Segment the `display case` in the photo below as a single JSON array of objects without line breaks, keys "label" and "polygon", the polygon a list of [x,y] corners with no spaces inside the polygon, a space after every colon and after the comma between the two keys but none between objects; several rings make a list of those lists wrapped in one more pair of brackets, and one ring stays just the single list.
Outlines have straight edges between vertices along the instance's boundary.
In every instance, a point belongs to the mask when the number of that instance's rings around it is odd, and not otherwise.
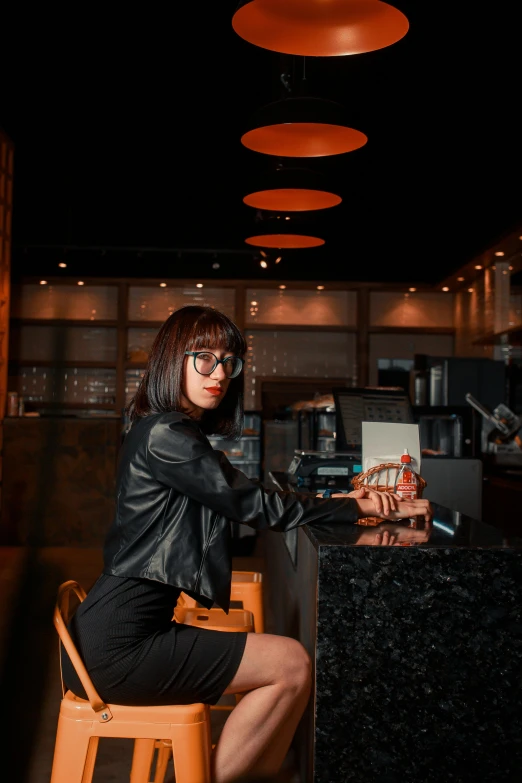
[{"label": "display case", "polygon": [[250,478],[261,480],[262,476],[261,431],[261,413],[249,411],[245,414],[243,434],[239,440],[229,439],[214,435],[208,438],[213,448],[221,451],[226,455],[230,462]]}]

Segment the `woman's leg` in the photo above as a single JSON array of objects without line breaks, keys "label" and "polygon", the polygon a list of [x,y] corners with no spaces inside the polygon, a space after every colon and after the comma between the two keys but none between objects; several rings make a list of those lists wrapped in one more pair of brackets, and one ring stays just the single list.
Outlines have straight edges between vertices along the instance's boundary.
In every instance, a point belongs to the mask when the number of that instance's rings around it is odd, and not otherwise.
[{"label": "woman's leg", "polygon": [[311,663],[308,655],[300,643],[292,639],[275,635],[250,633],[248,636],[242,661],[234,678],[225,693],[245,693],[226,721],[213,754],[213,780],[217,783],[227,783],[244,774],[268,775],[275,774],[281,767],[310,694],[311,684]]}]

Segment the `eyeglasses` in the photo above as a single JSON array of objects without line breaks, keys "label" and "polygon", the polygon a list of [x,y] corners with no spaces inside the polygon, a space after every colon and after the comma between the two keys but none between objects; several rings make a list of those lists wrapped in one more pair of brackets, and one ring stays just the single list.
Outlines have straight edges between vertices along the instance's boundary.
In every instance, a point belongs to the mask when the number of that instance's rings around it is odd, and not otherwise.
[{"label": "eyeglasses", "polygon": [[230,356],[223,359],[218,359],[213,353],[206,351],[186,351],[184,355],[193,356],[195,370],[202,375],[210,375],[216,368],[218,364],[222,364],[226,376],[230,379],[237,377],[241,372],[243,365],[243,360],[235,356]]}]

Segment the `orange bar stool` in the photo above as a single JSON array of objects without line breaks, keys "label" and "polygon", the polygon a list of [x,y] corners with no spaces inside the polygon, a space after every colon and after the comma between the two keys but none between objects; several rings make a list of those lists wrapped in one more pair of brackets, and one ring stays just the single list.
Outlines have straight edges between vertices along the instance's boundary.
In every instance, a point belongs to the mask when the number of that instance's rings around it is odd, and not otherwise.
[{"label": "orange bar stool", "polygon": [[185,705],[134,707],[102,702],[66,628],[70,593],[75,593],[81,602],[87,595],[77,582],[70,580],[60,585],[54,613],[54,623],[60,639],[66,650],[88,696],[88,700],[81,699],[70,691],[64,692],[60,707],[50,783],[92,783],[99,741],[101,737],[131,738],[142,752],[136,753],[129,783],[141,783],[149,777],[156,741],[168,743],[169,752],[173,752],[176,783],[211,783],[210,763],[211,745],[209,706],[201,703]]},{"label": "orange bar stool", "polygon": [[[263,583],[261,572],[247,571],[232,571],[231,593],[230,600],[234,602],[241,602],[243,610],[251,611],[254,621],[254,629],[256,633],[264,633]],[[187,623],[187,620],[183,619],[184,609],[198,607],[196,600],[182,592],[178,601],[174,616],[177,621]],[[226,617],[221,609],[206,610]],[[234,614],[237,610],[231,609],[229,616]]]},{"label": "orange bar stool", "polygon": [[[197,601],[186,594],[182,593],[175,608],[174,619],[180,623],[223,632],[254,632],[254,618],[252,612],[246,609],[231,609],[228,615],[220,608],[205,609],[198,606]],[[166,772],[172,749],[171,742],[156,739],[155,742],[143,740],[134,743],[131,777],[131,783],[149,783],[152,764],[155,750],[158,751],[156,759],[154,783],[164,783]],[[211,705],[210,710],[223,711],[231,711],[235,705],[218,705]],[[236,703],[242,698],[241,694],[236,694]]]}]

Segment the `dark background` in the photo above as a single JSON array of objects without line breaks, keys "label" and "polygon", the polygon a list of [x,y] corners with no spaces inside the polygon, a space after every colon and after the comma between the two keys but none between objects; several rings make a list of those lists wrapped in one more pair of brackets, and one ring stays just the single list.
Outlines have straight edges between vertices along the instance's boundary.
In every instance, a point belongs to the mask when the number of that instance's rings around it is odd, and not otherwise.
[{"label": "dark background", "polygon": [[[13,275],[63,275],[175,277],[412,281],[437,283],[514,228],[521,217],[519,184],[521,169],[519,112],[520,38],[516,4],[503,0],[495,3],[394,1],[407,16],[411,27],[402,41],[376,52],[344,57],[298,59],[263,50],[240,39],[230,25],[237,0],[204,1],[155,8],[150,6],[40,8],[19,7],[4,19],[0,124],[16,144],[15,163]],[[357,152],[310,161],[285,159],[285,163],[309,166],[325,174],[343,203],[318,215],[308,214],[298,231],[318,234],[327,240],[324,248],[285,252],[280,264],[261,271],[257,254],[243,240],[261,227],[255,212],[241,201],[276,159],[246,150],[239,140],[252,111],[287,94],[279,76],[288,72],[293,93],[337,100],[349,110],[353,126],[367,134],[369,142]],[[56,264],[65,258],[69,266],[62,272]]]}]

